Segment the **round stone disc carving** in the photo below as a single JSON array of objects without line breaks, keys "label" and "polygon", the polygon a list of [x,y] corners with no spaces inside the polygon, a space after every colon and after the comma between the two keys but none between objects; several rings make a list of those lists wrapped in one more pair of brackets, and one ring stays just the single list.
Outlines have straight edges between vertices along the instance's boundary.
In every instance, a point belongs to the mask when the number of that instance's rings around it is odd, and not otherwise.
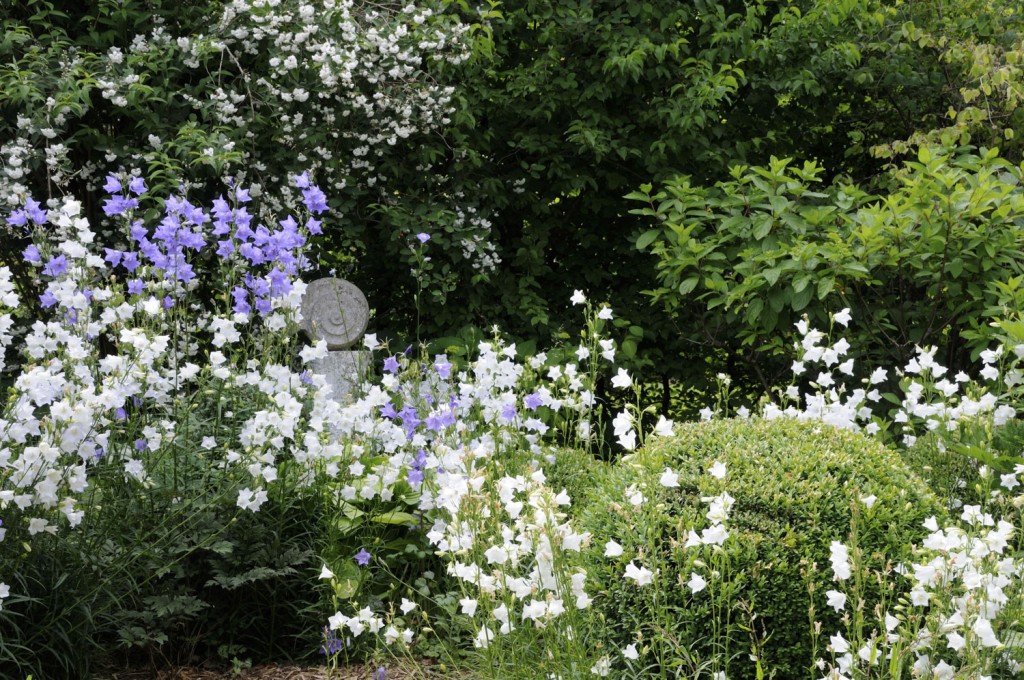
[{"label": "round stone disc carving", "polygon": [[325,339],[329,350],[346,350],[362,339],[367,327],[369,315],[369,304],[362,292],[353,283],[337,278],[322,278],[309,283],[303,297],[301,308],[303,318],[300,327],[312,340]]}]

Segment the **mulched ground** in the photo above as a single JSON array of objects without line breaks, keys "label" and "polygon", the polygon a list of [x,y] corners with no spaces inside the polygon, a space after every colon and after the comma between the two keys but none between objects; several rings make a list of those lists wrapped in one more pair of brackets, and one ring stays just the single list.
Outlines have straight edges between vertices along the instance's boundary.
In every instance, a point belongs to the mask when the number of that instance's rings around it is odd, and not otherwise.
[{"label": "mulched ground", "polygon": [[[106,680],[378,680],[377,674],[378,666],[351,666],[340,668],[329,674],[326,668],[289,666],[273,664],[265,664],[243,670],[240,674],[233,673],[230,669],[218,671],[198,668],[184,668],[160,671],[142,670],[119,671],[105,675]],[[437,665],[425,662],[418,666],[389,664],[386,668],[385,680],[421,680],[425,678],[435,678],[452,677],[452,673],[445,673]]]}]

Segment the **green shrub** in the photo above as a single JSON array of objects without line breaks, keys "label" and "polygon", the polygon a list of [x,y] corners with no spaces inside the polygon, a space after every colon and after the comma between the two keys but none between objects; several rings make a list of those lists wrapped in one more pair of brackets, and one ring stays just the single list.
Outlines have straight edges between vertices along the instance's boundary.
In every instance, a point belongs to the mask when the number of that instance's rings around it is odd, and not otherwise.
[{"label": "green shrub", "polygon": [[551,452],[554,462],[544,468],[548,486],[557,492],[565,489],[571,501],[570,512],[575,515],[592,502],[595,492],[603,489],[603,480],[612,468],[605,462],[584,449],[570,448],[560,448]]},{"label": "green shrub", "polygon": [[636,212],[657,220],[636,242],[655,256],[660,287],[654,291],[655,298],[690,318],[691,339],[726,346],[736,341],[763,351],[748,353],[747,364],[759,374],[782,369],[790,362],[766,362],[764,349],[785,353],[787,341],[777,330],[789,328],[806,313],[813,326],[827,324],[829,308],[849,307],[860,325],[843,331],[849,343],[878,365],[905,365],[921,346],[937,345],[951,374],[972,364],[977,353],[991,344],[995,332],[989,323],[1020,303],[1024,234],[1016,225],[1024,214],[1021,169],[991,149],[921,147],[916,161],[907,160],[886,178],[884,191],[840,179],[827,186],[824,168],[814,163],[774,158],[765,166],[734,165],[729,179],[708,187],[685,176],[672,179],[652,195],[650,185],[629,197],[649,204]]},{"label": "green shrub", "polygon": [[[648,449],[622,460],[604,479],[592,505],[579,512],[583,526],[598,538],[591,547],[593,576],[601,591],[594,604],[604,615],[612,648],[639,641],[654,650],[640,660],[660,668],[670,676],[674,668],[691,672],[714,654],[725,655],[730,679],[756,676],[749,654],[752,640],[766,638],[760,653],[762,667],[782,678],[806,677],[814,656],[809,615],[809,583],[813,583],[814,620],[821,622],[823,635],[842,629],[838,615],[826,605],[825,591],[835,587],[829,565],[830,543],[836,539],[850,545],[851,523],[856,510],[857,543],[863,550],[863,563],[882,568],[889,559],[895,565],[923,533],[922,523],[929,515],[943,516],[942,506],[923,482],[891,451],[864,436],[823,425],[791,421],[729,420],[683,425],[672,439],[652,440]],[[723,489],[736,499],[727,523],[731,536],[714,557],[709,546],[684,547],[689,530],[707,527],[705,497],[719,495]],[[694,595],[686,585],[692,571],[709,572],[707,564],[725,566],[721,581]],[[624,566],[633,559],[658,573],[654,585],[641,588],[623,578]],[[866,584],[864,615],[871,624],[875,605],[883,595],[876,584]],[[621,558],[603,557],[605,537],[615,538],[625,549]],[[678,472],[678,488],[664,488],[658,481],[666,466]],[[714,462],[723,462],[728,470],[724,481],[707,474]],[[647,499],[636,508],[623,497],[639,490]],[[870,508],[857,499],[877,496]]]}]

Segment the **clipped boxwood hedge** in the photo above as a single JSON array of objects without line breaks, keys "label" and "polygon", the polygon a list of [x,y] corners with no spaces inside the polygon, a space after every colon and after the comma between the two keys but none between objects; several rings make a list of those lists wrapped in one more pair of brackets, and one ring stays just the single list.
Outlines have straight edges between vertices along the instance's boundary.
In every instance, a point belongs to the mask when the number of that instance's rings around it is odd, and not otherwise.
[{"label": "clipped boxwood hedge", "polygon": [[[945,513],[938,499],[892,450],[860,434],[838,430],[823,424],[754,419],[693,423],[681,426],[676,437],[650,441],[648,448],[626,458],[595,482],[602,487],[578,513],[582,526],[596,537],[589,554],[594,585],[601,590],[595,602],[607,625],[610,644],[621,649],[642,634],[642,646],[657,638],[661,647],[644,656],[634,667],[648,666],[640,675],[652,673],[652,664],[665,667],[669,676],[724,652],[730,658],[728,678],[755,677],[750,636],[735,624],[750,625],[750,618],[733,605],[745,600],[752,606],[754,631],[769,634],[761,653],[762,667],[782,678],[808,677],[812,661],[808,579],[815,580],[815,619],[821,622],[825,645],[829,634],[840,629],[839,615],[826,605],[826,591],[835,587],[829,560],[832,540],[849,541],[853,506],[861,497],[878,497],[870,508],[858,502],[858,542],[872,565],[895,564],[925,533],[921,523],[932,514],[942,519]],[[710,589],[693,594],[686,585],[692,570],[708,571],[693,560],[709,556],[711,547],[684,548],[688,530],[708,527],[706,498],[724,490],[736,499],[728,524],[731,536],[726,545],[733,593],[718,586],[719,606],[712,607]],[[622,575],[630,560],[661,571],[656,585],[640,588]],[[731,616],[729,649],[714,648],[713,621],[721,625]],[[658,481],[666,466],[678,472],[678,488],[664,488]],[[624,546],[621,558],[604,557],[605,542],[610,536]],[[865,616],[870,619],[880,593],[878,586],[867,590]],[[718,460],[728,466],[725,481],[713,478],[707,470]],[[637,508],[626,499],[626,489],[641,491],[647,499]],[[806,571],[810,562],[817,562],[817,572]]]},{"label": "clipped boxwood hedge", "polygon": [[556,448],[549,452],[553,459],[553,463],[544,466],[547,485],[556,492],[565,489],[572,502],[568,512],[574,517],[580,509],[586,507],[590,503],[596,489],[603,488],[603,480],[612,468],[608,463],[596,457],[586,450],[573,448]]}]

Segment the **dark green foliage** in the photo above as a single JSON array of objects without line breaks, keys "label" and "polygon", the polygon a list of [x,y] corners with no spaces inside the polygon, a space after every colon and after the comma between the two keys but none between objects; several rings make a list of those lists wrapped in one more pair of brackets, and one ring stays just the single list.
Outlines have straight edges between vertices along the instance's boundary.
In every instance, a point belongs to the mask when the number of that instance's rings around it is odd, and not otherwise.
[{"label": "dark green foliage", "polygon": [[297,486],[293,469],[281,465],[281,485],[257,514],[237,507],[239,489],[251,482],[243,472],[224,464],[224,451],[200,448],[194,436],[218,410],[213,396],[193,396],[194,413],[178,420],[178,436],[152,455],[145,485],[124,473],[121,447],[134,440],[141,414],[132,412],[109,443],[108,456],[95,464],[80,505],[85,512],[81,525],[55,536],[42,535],[27,557],[10,555],[21,547],[16,535],[0,544],[5,551],[3,563],[17,565],[17,597],[9,598],[0,617],[0,676],[83,677],[102,665],[147,665],[153,668],[209,660],[227,663],[234,658],[260,661],[310,657],[316,653],[326,610],[313,584],[320,565],[317,555],[326,532],[325,498],[329,493],[323,485]]},{"label": "dark green foliage", "polygon": [[[843,2],[669,2],[618,3],[527,1],[505,4],[480,33],[476,60],[445,75],[459,83],[459,109],[442,142],[423,149],[452,189],[492,222],[503,263],[499,271],[471,273],[473,286],[457,287],[468,275],[453,267],[440,287],[440,267],[432,274],[425,334],[444,332],[470,317],[478,326],[497,321],[516,336],[542,338],[573,322],[565,300],[574,288],[585,289],[592,299],[604,299],[642,330],[636,355],[626,357],[651,380],[670,377],[702,388],[724,370],[742,386],[773,387],[786,363],[766,362],[757,339],[737,333],[737,326],[682,276],[674,287],[653,276],[649,263],[633,246],[651,226],[620,197],[644,181],[661,182],[683,173],[697,186],[726,179],[733,163],[765,165],[772,156],[815,159],[824,182],[845,174],[873,189],[889,180],[871,149],[911,137],[923,127],[942,127],[949,108],[963,101],[957,87],[970,79],[964,59],[940,62],[941,48],[914,38],[913,26],[924,26],[931,36],[972,34],[966,25],[996,26],[1003,3],[974,2],[968,10],[936,13],[928,2],[899,6],[866,0]],[[808,252],[798,256],[797,297],[805,305],[831,291],[854,255],[809,285],[798,282],[805,269],[831,268],[827,259]],[[428,197],[410,184],[400,199],[383,206],[379,215],[386,230],[432,216],[421,208]],[[757,290],[728,313],[774,324],[786,301],[773,293],[770,305]],[[917,331],[903,318],[885,320],[901,352],[914,345],[909,333],[942,333],[945,316],[930,329]],[[660,286],[673,289],[683,304],[665,313],[644,307],[643,292]],[[828,232],[831,226],[827,210],[812,216],[793,208],[786,217],[807,221],[807,229]],[[713,228],[755,248],[763,238],[747,239],[747,227],[718,220]],[[409,293],[393,287],[384,309],[396,320]],[[711,276],[744,261],[719,250],[720,261],[703,262]],[[757,210],[756,196],[735,213],[741,223]],[[898,295],[882,280],[873,292],[883,296]],[[459,305],[445,304],[451,290],[459,290]],[[1004,43],[1012,32],[997,32]]]},{"label": "dark green foliage", "polygon": [[[259,513],[240,513],[231,499],[208,499],[197,517],[190,517],[187,525],[172,528],[149,545],[132,541],[135,537],[121,532],[119,549],[136,561],[131,599],[110,615],[117,627],[117,643],[128,651],[125,656],[138,658],[140,653],[165,663],[183,663],[198,659],[218,659],[228,661],[233,657],[263,660],[306,657],[315,652],[322,610],[317,607],[317,598],[311,583],[319,567],[314,550],[317,537],[316,499],[301,496],[266,505]],[[146,546],[146,557],[136,554],[137,545]],[[126,559],[123,555],[110,555],[110,559]]]},{"label": "dark green foliage", "polygon": [[[446,26],[457,15],[471,27],[472,59],[456,64],[427,59],[428,78],[456,87],[454,114],[439,134],[420,134],[371,150],[373,171],[348,168],[358,142],[348,135],[373,130],[373,121],[346,115],[350,103],[328,98],[316,104],[346,119],[341,126],[293,124],[295,114],[311,114],[311,105],[283,101],[260,88],[278,48],[262,43],[253,55],[198,41],[194,55],[175,41],[112,64],[109,48],[126,50],[136,34],[147,34],[159,20],[171,36],[211,35],[222,1],[105,0],[73,5],[35,0],[0,5],[0,134],[20,137],[19,115],[57,133],[52,142],[34,130],[26,141],[38,151],[51,142],[68,146],[64,182],[51,181],[40,153],[30,156],[23,181],[40,198],[70,191],[84,199],[87,216],[99,218],[98,187],[73,172],[89,166],[95,177],[120,165],[141,167],[156,194],[177,187],[179,180],[203,181],[242,171],[268,187],[326,147],[345,189],[327,187],[334,211],[326,226],[322,271],[336,269],[366,290],[383,335],[432,337],[469,325],[500,324],[515,336],[544,340],[574,322],[566,301],[573,288],[583,288],[636,323],[638,352],[629,359],[654,374],[701,384],[722,369],[762,386],[775,376],[755,369],[761,357],[748,345],[726,341],[734,329],[687,315],[667,316],[647,306],[641,292],[659,286],[646,257],[633,246],[650,222],[632,214],[622,196],[641,184],[686,174],[697,186],[724,179],[733,163],[766,164],[771,156],[814,159],[825,172],[865,180],[878,177],[882,165],[868,150],[917,137],[951,148],[972,130],[993,128],[977,140],[992,145],[1019,121],[1019,8],[1004,0],[972,0],[938,12],[933,2],[893,5],[873,0],[825,1],[573,2],[526,0],[470,10],[465,3],[440,2],[430,22]],[[238,125],[226,125],[213,96],[217,88],[248,97],[237,112]],[[98,80],[138,75],[118,103],[104,97]],[[418,231],[430,232],[429,261],[416,268],[410,244]],[[490,240],[502,263],[491,272],[462,251],[485,249]],[[18,269],[22,243],[3,238],[1,260]],[[358,84],[360,94],[393,93],[392,84]],[[297,73],[295,85],[317,94],[319,81]],[[388,21],[402,21],[389,3],[377,3]],[[978,120],[982,98],[992,109],[993,120]],[[61,114],[57,117],[45,104],[51,98]],[[15,271],[25,292],[29,276]],[[337,29],[325,16],[322,33]]]},{"label": "dark green foliage", "polygon": [[[88,677],[95,664],[95,658],[103,652],[101,642],[92,636],[93,632],[104,624],[107,605],[119,596],[118,584],[99,581],[87,570],[81,569],[82,555],[61,538],[45,535],[36,538],[31,552],[18,557],[19,570],[13,574],[5,574],[5,578],[13,593],[5,602],[3,614],[0,618],[0,677],[11,678]],[[8,563],[9,553],[23,548],[5,544],[4,563]]]},{"label": "dark green foliage", "polygon": [[[64,184],[50,181],[40,153],[27,162],[25,183],[40,198],[68,190],[83,198],[89,218],[99,218],[97,187],[70,174],[88,165],[97,177],[119,165],[140,166],[156,194],[177,187],[179,180],[204,181],[243,171],[266,186],[328,150],[323,170],[345,188],[325,186],[333,207],[320,255],[323,272],[335,269],[364,288],[377,315],[374,329],[391,336],[437,337],[469,325],[486,328],[497,322],[515,337],[544,341],[576,321],[566,301],[575,287],[609,303],[638,330],[630,362],[651,375],[702,386],[723,369],[741,384],[766,386],[776,377],[770,366],[759,373],[757,348],[735,341],[734,329],[688,313],[668,316],[648,306],[642,292],[659,286],[649,261],[633,244],[651,225],[621,197],[641,184],[685,174],[698,186],[723,179],[734,162],[760,165],[775,157],[813,158],[828,173],[875,178],[882,168],[868,149],[943,127],[949,107],[978,108],[960,88],[981,79],[1000,96],[1000,125],[1016,120],[1017,67],[1011,62],[1019,14],[1011,3],[978,0],[938,13],[930,2],[894,7],[874,0],[824,1],[574,2],[526,0],[470,10],[466,3],[440,2],[428,24],[447,25],[457,16],[469,26],[473,57],[462,63],[426,60],[427,79],[455,86],[455,112],[434,134],[419,134],[371,149],[372,169],[348,167],[360,142],[351,136],[375,129],[372,121],[349,114],[348,95],[316,103],[346,122],[342,125],[294,124],[295,114],[312,115],[312,104],[277,99],[258,82],[285,53],[262,42],[252,55],[197,41],[195,56],[175,41],[112,65],[109,48],[123,49],[160,19],[171,36],[210,34],[223,2],[103,1],[73,6],[40,0],[1,6],[0,132],[15,139],[19,115],[52,129],[69,150]],[[239,125],[225,125],[213,95],[217,88],[247,97],[236,112]],[[104,97],[97,79],[139,75],[118,104]],[[492,241],[502,264],[491,271],[463,252],[485,250]],[[22,243],[4,238],[0,258],[18,268]],[[415,263],[412,234],[430,232],[426,262]],[[358,94],[394,94],[392,84],[358,84]],[[314,94],[322,89],[316,78],[294,73],[295,83]],[[978,73],[988,40],[999,59]],[[59,125],[43,104],[51,97],[64,110]],[[390,3],[375,3],[389,21],[403,21]],[[51,142],[33,131],[27,142],[38,151]],[[958,121],[954,142],[980,122]],[[322,18],[321,33],[338,30],[332,19]],[[15,272],[26,293],[28,276]]]},{"label": "dark green foliage", "polygon": [[[702,336],[695,344],[689,318],[671,318],[646,308],[641,292],[655,285],[648,262],[632,248],[632,237],[644,226],[621,197],[641,181],[687,172],[706,179],[723,176],[731,162],[795,152],[842,162],[842,152],[827,135],[808,134],[808,129],[826,131],[833,116],[848,116],[848,102],[861,102],[849,72],[858,62],[858,49],[850,37],[878,28],[867,2],[835,3],[711,2],[681,3],[667,0],[631,3],[530,1],[501,5],[502,19],[490,23],[488,50],[460,74],[460,110],[446,134],[454,152],[443,149],[444,175],[494,223],[503,261],[500,271],[478,277],[484,282],[464,290],[465,306],[447,305],[428,317],[449,326],[465,313],[488,323],[497,319],[515,335],[546,335],[571,322],[567,299],[575,287],[585,289],[592,299],[607,299],[619,313],[643,328],[637,362],[663,374],[698,382],[706,380],[705,358],[715,350]],[[395,220],[413,207],[398,203],[382,216]],[[822,49],[806,51],[807,42],[816,42]]]},{"label": "dark green foliage", "polygon": [[[1020,4],[1011,0],[964,0],[950,6],[932,2],[909,3],[901,10],[900,22],[886,39],[888,64],[882,63],[882,53],[876,55],[879,60],[868,66],[878,85],[872,96],[877,100],[890,102],[911,133],[875,148],[872,153],[885,158],[914,151],[917,146],[938,144],[950,148],[967,143],[1000,147],[1007,158],[1020,162],[1022,139],[1019,134],[1024,117],[1021,83],[1024,78],[1021,62],[1024,46],[1021,40],[1024,15]],[[933,94],[931,101],[919,96],[925,83]]]},{"label": "dark green foliage", "polygon": [[[889,449],[859,434],[793,421],[728,420],[683,425],[676,438],[653,441],[647,449],[617,464],[580,518],[588,531],[620,541],[626,551],[620,560],[603,558],[603,545],[592,548],[593,574],[602,595],[594,600],[607,621],[612,647],[633,642],[638,631],[653,648],[670,649],[665,658],[679,658],[679,650],[690,650],[698,661],[727,650],[712,648],[713,615],[731,638],[729,677],[753,677],[753,666],[748,657],[750,638],[734,626],[752,622],[736,606],[745,601],[756,616],[753,626],[757,635],[769,634],[760,663],[784,678],[805,677],[812,662],[808,583],[814,582],[815,620],[822,621],[824,631],[839,630],[838,615],[825,606],[825,591],[834,587],[829,562],[831,540],[849,543],[853,510],[857,511],[856,530],[865,560],[878,570],[906,555],[911,544],[924,535],[923,519],[944,513],[934,494]],[[685,585],[698,556],[709,561],[708,548],[683,548],[689,530],[707,527],[705,497],[717,495],[724,489],[735,498],[725,550],[729,570],[713,601],[706,590],[693,596]],[[658,585],[640,589],[622,576],[625,563],[631,559],[661,571]],[[635,509],[624,498],[623,490],[635,484],[648,499]],[[679,472],[679,488],[665,489],[658,478],[666,466]],[[867,589],[865,615],[872,621],[880,593],[874,584]],[[728,467],[724,483],[707,474],[716,461]],[[878,500],[868,509],[858,499],[874,495]],[[659,608],[669,612],[662,621]]]},{"label": "dark green foliage", "polygon": [[274,498],[257,513],[241,512],[235,505],[238,487],[226,476],[201,476],[197,470],[179,470],[179,496],[152,490],[142,496],[128,484],[122,495],[108,479],[102,494],[94,497],[81,528],[35,545],[32,554],[19,563],[17,590],[28,599],[12,597],[5,605],[0,667],[13,670],[15,659],[20,676],[33,673],[38,677],[86,677],[95,665],[127,662],[158,667],[207,660],[305,658],[316,652],[324,610],[312,585],[320,564],[314,553],[323,530],[319,494],[312,491]]}]

